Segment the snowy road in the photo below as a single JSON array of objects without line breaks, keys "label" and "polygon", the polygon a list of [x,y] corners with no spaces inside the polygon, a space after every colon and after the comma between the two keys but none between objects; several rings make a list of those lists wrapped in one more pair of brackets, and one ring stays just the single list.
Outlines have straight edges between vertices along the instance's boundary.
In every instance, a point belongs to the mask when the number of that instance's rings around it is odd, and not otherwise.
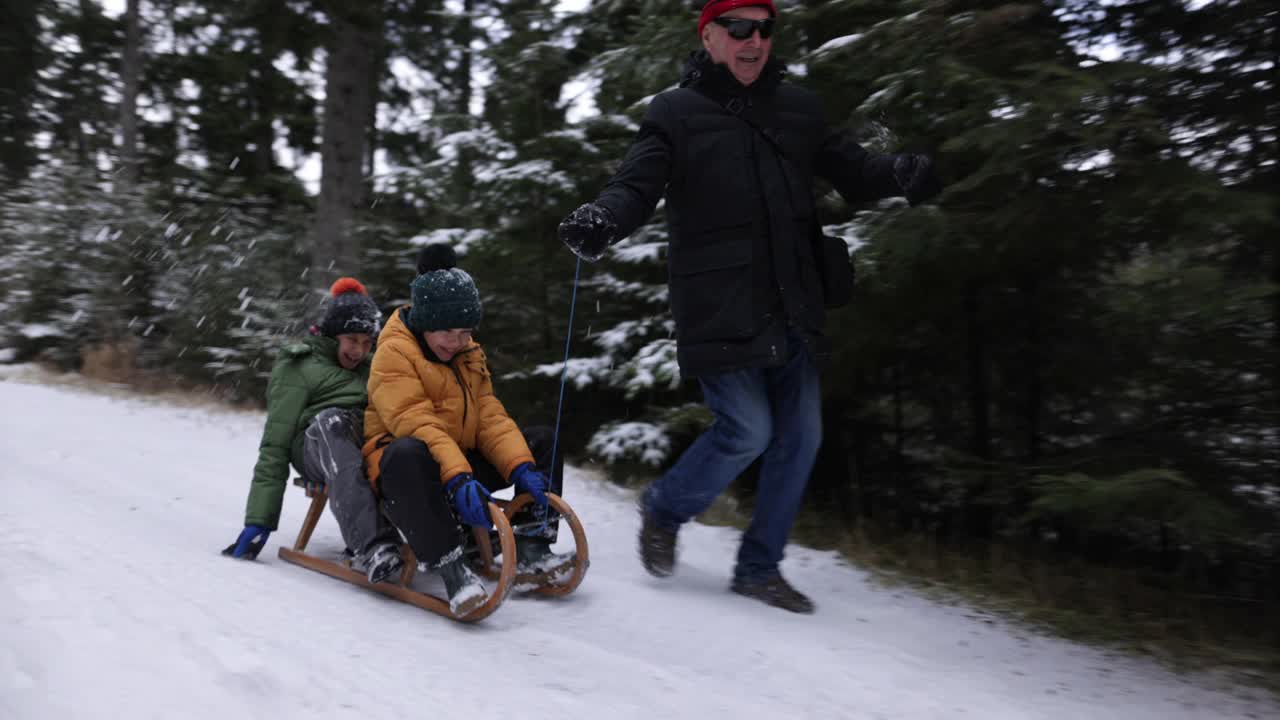
[{"label": "snowy road", "polygon": [[[0,719],[67,720],[84,718],[451,719],[632,718],[1099,719],[1279,717],[1280,706],[1244,690],[1225,692],[1137,661],[1024,632],[966,609],[944,606],[903,591],[883,589],[830,553],[791,548],[784,570],[819,605],[816,617],[795,616],[731,595],[726,590],[736,542],[735,531],[695,525],[682,534],[678,574],[666,582],[648,578],[633,553],[637,520],[630,494],[571,469],[564,494],[586,524],[594,564],[581,589],[566,601],[514,597],[479,626],[464,626],[280,561],[274,551],[295,534],[307,503],[291,488],[281,525],[261,563],[233,562],[217,554],[237,534],[262,422],[261,414],[187,407],[0,379],[0,550]],[[335,553],[342,547],[331,517],[326,514],[311,547]]]}]

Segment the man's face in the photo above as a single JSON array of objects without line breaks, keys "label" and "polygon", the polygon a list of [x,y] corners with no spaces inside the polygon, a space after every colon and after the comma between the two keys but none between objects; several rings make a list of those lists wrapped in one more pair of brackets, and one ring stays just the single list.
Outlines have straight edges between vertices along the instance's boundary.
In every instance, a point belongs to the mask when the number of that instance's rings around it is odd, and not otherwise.
[{"label": "man's face", "polygon": [[[725,64],[736,79],[744,86],[748,86],[758,78],[770,54],[772,39],[761,39],[759,32],[752,32],[751,36],[742,40],[735,39],[729,35],[728,29],[712,21],[704,27],[702,35],[704,46],[714,62]],[[723,18],[740,18],[754,20],[762,20],[770,18],[770,13],[765,7],[753,6],[731,10],[718,17]]]},{"label": "man's face", "polygon": [[337,358],[339,363],[344,369],[351,370],[358,366],[369,354],[373,346],[373,336],[366,333],[349,333],[337,335],[338,347]]},{"label": "man's face", "polygon": [[452,329],[448,330],[433,331],[424,333],[424,338],[428,346],[441,361],[448,362],[460,351],[469,345],[472,340],[472,329]]}]

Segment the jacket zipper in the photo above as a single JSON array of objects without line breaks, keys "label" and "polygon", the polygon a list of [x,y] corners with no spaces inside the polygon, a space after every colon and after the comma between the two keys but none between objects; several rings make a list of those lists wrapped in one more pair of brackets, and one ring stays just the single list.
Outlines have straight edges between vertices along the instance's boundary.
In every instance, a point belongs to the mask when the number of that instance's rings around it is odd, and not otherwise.
[{"label": "jacket zipper", "polygon": [[468,413],[469,401],[469,388],[463,379],[454,362],[465,353],[470,351],[466,349],[456,354],[455,356],[448,364],[463,393],[464,407],[462,419],[463,427],[465,432],[465,425]]},{"label": "jacket zipper", "polygon": [[[764,199],[765,190],[759,164],[764,161],[763,154],[772,155],[781,173],[781,178],[788,194],[788,204],[792,205],[789,182],[785,169],[781,167],[781,150],[764,136],[763,131],[758,128],[748,119],[735,115],[747,125],[750,131],[751,142],[749,152],[754,180]],[[777,266],[773,256],[778,251],[776,243],[779,242],[773,227],[773,215],[770,211],[766,201],[763,205],[765,218],[766,248],[769,255],[769,264]],[[787,327],[792,323],[787,309],[786,290],[775,271],[774,283],[778,291],[784,317]],[[776,345],[770,344],[771,355],[776,359],[781,355]],[[746,109],[752,108],[753,104],[749,95],[746,101]]]},{"label": "jacket zipper", "polygon": [[469,391],[458,370],[451,362],[450,368],[462,391],[464,403],[462,420],[464,431],[468,412],[469,400]]}]

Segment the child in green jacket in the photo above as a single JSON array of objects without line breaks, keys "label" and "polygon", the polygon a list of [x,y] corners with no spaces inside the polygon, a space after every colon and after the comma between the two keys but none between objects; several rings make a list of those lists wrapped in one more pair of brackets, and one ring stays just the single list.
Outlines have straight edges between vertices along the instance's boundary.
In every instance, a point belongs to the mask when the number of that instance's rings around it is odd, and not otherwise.
[{"label": "child in green jacket", "polygon": [[266,422],[247,503],[245,527],[238,539],[224,550],[224,554],[245,559],[255,558],[278,523],[291,463],[307,482],[327,486],[329,504],[353,559],[352,566],[367,573],[370,583],[393,579],[402,567],[397,532],[382,516],[372,490],[365,478],[361,450],[371,351],[380,328],[381,314],[361,283],[352,278],[341,278],[331,286],[332,299],[323,319],[304,340],[284,346],[277,356],[268,387]]}]

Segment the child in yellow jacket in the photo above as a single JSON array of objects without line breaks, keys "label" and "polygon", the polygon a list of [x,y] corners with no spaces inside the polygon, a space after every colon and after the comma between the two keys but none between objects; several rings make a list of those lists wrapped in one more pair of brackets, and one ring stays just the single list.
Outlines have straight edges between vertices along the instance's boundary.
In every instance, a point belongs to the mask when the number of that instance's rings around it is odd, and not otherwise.
[{"label": "child in yellow jacket", "polygon": [[479,294],[471,275],[456,266],[456,256],[448,245],[434,245],[424,249],[412,288],[412,303],[395,311],[380,334],[368,384],[364,452],[367,476],[383,497],[385,513],[403,534],[419,561],[443,575],[453,614],[463,617],[487,601],[487,591],[462,556],[464,537],[460,524],[489,527],[487,505],[490,492],[514,485],[517,491],[535,498],[527,513],[517,514],[517,586],[540,585],[564,580],[572,572],[574,554],[556,555],[549,550],[556,537],[556,521],[536,522],[547,515],[547,491],[559,493],[563,460],[552,457],[554,437],[547,427],[521,431],[494,393],[484,351],[471,335],[484,314]]}]

